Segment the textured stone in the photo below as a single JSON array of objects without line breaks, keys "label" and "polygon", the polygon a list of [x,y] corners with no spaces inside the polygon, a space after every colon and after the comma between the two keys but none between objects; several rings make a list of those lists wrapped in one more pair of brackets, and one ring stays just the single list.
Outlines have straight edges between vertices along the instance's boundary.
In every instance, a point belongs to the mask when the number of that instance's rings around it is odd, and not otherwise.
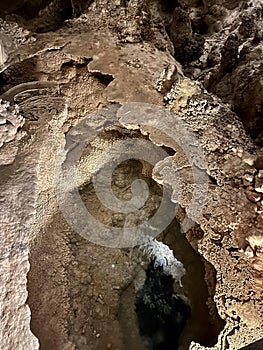
[{"label": "textured stone", "polygon": [[[2,258],[0,267],[2,320],[0,344],[2,349],[39,349],[39,343],[29,326],[48,349],[106,348],[109,343],[116,348],[122,346],[120,327],[116,318],[121,290],[129,284],[133,272],[126,254],[95,246],[74,234],[64,222],[57,203],[53,180],[57,152],[65,140],[65,133],[88,113],[110,103],[113,107],[106,116],[93,115],[92,123],[99,130],[112,115],[132,135],[139,131],[154,143],[175,150],[174,154],[158,164],[159,174],[155,174],[155,179],[175,191],[173,195],[180,205],[179,222],[193,215],[188,205],[191,189],[189,165],[183,153],[170,138],[148,126],[134,124],[131,119],[119,114],[125,102],[144,102],[166,107],[177,113],[180,119],[193,130],[202,150],[206,155],[207,167],[197,163],[196,168],[205,170],[209,180],[209,189],[202,215],[194,220],[199,224],[198,234],[186,234],[194,248],[216,268],[215,301],[219,314],[227,322],[213,349],[236,349],[258,340],[263,335],[262,312],[262,191],[262,154],[247,134],[238,116],[230,110],[229,102],[241,116],[247,130],[257,129],[253,137],[259,144],[258,118],[261,104],[260,55],[260,3],[242,10],[240,2],[207,1],[200,7],[197,1],[179,1],[176,7],[146,1],[124,2],[102,0],[87,4],[87,12],[78,18],[69,20],[56,32],[50,32],[25,39],[27,34],[20,27],[4,22],[5,33],[16,31],[15,41],[2,68],[2,77],[5,83],[0,94],[10,95],[10,90],[21,83],[37,80],[42,83],[55,81],[59,83],[58,89],[27,86],[27,90],[13,94],[26,120],[22,119],[17,112],[10,114],[10,105],[3,101],[1,125],[7,130],[1,138],[4,163],[12,166],[1,168],[1,182]],[[95,159],[109,142],[90,145],[91,150],[81,159],[79,184],[83,187],[94,169]],[[56,10],[62,2],[54,2],[30,23],[31,28],[52,29]],[[148,120],[151,126],[177,131],[170,117],[160,118],[153,113]],[[181,196],[177,196],[174,176],[177,170],[183,180],[184,190]],[[200,22],[207,25],[207,36],[203,41]],[[200,79],[212,93],[208,93],[196,79],[201,71]],[[116,184],[119,189],[123,188],[124,180],[120,175]],[[172,54],[180,60],[183,56],[183,72]],[[193,342],[190,349],[206,349]],[[101,294],[97,308],[93,310],[98,294]],[[247,24],[251,16],[255,19],[251,27]],[[113,219],[119,223],[123,218],[117,215]],[[28,288],[31,313],[27,304]],[[222,41],[222,30],[227,33]],[[246,111],[249,117],[245,120]]]}]

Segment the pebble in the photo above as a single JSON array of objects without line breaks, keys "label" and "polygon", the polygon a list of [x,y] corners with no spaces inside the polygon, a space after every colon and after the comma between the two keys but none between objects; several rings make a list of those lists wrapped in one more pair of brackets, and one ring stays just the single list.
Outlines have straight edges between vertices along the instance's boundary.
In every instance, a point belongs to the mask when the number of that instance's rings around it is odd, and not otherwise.
[{"label": "pebble", "polygon": [[252,202],[256,203],[256,202],[260,201],[261,197],[259,194],[251,191],[246,191],[245,194],[246,192],[246,197]]},{"label": "pebble", "polygon": [[248,174],[245,174],[242,178],[243,183],[245,186],[249,186],[253,183],[254,177]]},{"label": "pebble", "polygon": [[118,286],[113,286],[112,290],[113,289],[114,290],[118,290],[122,289]]},{"label": "pebble", "polygon": [[261,176],[260,178],[258,174],[256,177],[255,186],[255,191],[259,193],[263,193],[263,179]]},{"label": "pebble", "polygon": [[251,247],[249,246],[248,246],[245,251],[245,255],[249,258],[252,258],[254,255],[254,253]]}]

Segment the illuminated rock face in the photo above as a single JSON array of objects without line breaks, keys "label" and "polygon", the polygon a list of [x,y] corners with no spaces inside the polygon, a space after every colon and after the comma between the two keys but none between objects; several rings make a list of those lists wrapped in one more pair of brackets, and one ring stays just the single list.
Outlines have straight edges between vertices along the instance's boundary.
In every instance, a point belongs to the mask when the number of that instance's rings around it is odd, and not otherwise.
[{"label": "illuminated rock face", "polygon": [[[1,96],[9,96],[10,108],[4,100],[1,105],[1,200],[0,205],[2,225],[0,275],[2,288],[0,298],[2,309],[0,347],[4,349],[39,349],[39,340],[43,349],[92,349],[123,348],[122,331],[117,317],[121,291],[125,289],[137,271],[126,252],[93,245],[75,233],[67,224],[58,207],[53,183],[57,152],[65,140],[65,134],[87,114],[110,103],[114,108],[112,117],[119,119],[121,130],[112,130],[109,137],[104,135],[83,155],[79,167],[80,185],[88,186],[97,155],[117,138],[145,136],[156,145],[172,150],[171,155],[159,163],[153,173],[153,179],[172,190],[171,197],[180,204],[177,219],[181,224],[187,216],[192,216],[187,204],[192,193],[187,181],[191,178],[184,155],[168,137],[152,129],[157,122],[154,115],[148,119],[148,125],[137,124],[122,114],[125,102],[142,102],[169,108],[193,131],[202,150],[206,155],[206,173],[210,180],[206,204],[194,227],[184,234],[195,250],[206,260],[204,277],[208,290],[207,302],[212,316],[219,314],[226,323],[214,349],[236,349],[246,346],[262,337],[262,273],[263,269],[262,236],[262,154],[257,145],[261,145],[262,75],[262,43],[260,2],[212,1],[177,1],[174,7],[167,1],[140,1],[134,2],[119,1],[69,2],[41,2],[42,12],[28,16],[13,1],[17,24],[1,18],[0,23],[4,38],[9,39],[0,45]],[[182,178],[183,195],[178,197],[176,191],[175,174]],[[203,344],[192,343],[191,349],[204,349]],[[102,122],[99,116],[92,121],[95,128]],[[92,206],[103,215],[103,211],[94,200]],[[112,222],[117,225],[120,217],[115,215]],[[85,14],[75,19],[78,14],[82,8]],[[176,130],[177,125],[169,124],[169,128]],[[176,169],[175,164],[181,164],[181,169]],[[45,32],[39,36],[34,31]],[[19,113],[14,108],[19,105]],[[238,115],[234,114],[229,103]]]}]

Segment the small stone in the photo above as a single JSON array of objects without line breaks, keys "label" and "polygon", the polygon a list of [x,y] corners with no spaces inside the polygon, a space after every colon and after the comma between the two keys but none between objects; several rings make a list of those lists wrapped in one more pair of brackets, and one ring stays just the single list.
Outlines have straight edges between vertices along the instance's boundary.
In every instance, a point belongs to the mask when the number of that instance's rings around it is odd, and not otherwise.
[{"label": "small stone", "polygon": [[127,192],[128,193],[124,193],[123,195],[123,199],[126,200],[130,200],[132,196],[132,194]]},{"label": "small stone", "polygon": [[262,178],[257,175],[255,181],[255,191],[259,193],[263,193],[263,178]]},{"label": "small stone", "polygon": [[252,258],[254,255],[254,253],[251,247],[249,246],[248,246],[245,251],[245,255],[249,258]]},{"label": "small stone", "polygon": [[113,286],[113,288],[111,289],[116,290],[120,290],[122,288],[119,286]]},{"label": "small stone", "polygon": [[249,200],[254,203],[258,202],[259,200],[260,202],[261,197],[260,195],[254,192],[250,191],[245,191],[246,196],[248,199]]},{"label": "small stone", "polygon": [[86,278],[86,282],[90,284],[92,281],[92,279],[90,275],[87,275]]},{"label": "small stone", "polygon": [[104,315],[102,308],[100,305],[98,305],[95,307],[95,311],[98,316],[103,317]]},{"label": "small stone", "polygon": [[101,295],[99,295],[97,300],[102,306],[104,303],[104,302]]},{"label": "small stone", "polygon": [[163,94],[167,93],[171,88],[174,83],[180,79],[180,77],[184,77],[183,76],[182,68],[179,63],[175,64],[167,64],[161,73],[155,84],[155,89]]},{"label": "small stone", "polygon": [[243,161],[247,164],[251,166],[255,165],[254,164],[254,158],[252,157],[247,156],[243,158]]},{"label": "small stone", "polygon": [[242,177],[242,181],[244,185],[245,186],[249,186],[253,183],[254,177],[252,175],[246,174]]},{"label": "small stone", "polygon": [[246,239],[249,243],[253,250],[257,252],[258,250],[259,248],[260,250],[262,246],[263,248],[263,237],[260,231],[255,234],[248,237]]}]

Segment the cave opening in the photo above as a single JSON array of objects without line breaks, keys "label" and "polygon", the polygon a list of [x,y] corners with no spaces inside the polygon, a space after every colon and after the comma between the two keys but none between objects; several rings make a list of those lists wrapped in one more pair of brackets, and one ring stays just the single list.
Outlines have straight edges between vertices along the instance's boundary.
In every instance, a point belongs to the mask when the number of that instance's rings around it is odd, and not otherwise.
[{"label": "cave opening", "polygon": [[[30,262],[31,267],[28,276],[28,304],[32,312],[31,329],[40,341],[41,350],[57,350],[74,344],[80,350],[88,348],[96,349],[113,348],[122,348],[126,350],[151,350],[188,349],[192,340],[206,346],[211,346],[216,343],[219,334],[225,324],[218,314],[213,298],[216,284],[214,267],[203,259],[193,247],[196,242],[190,240],[182,233],[176,218],[156,239],[170,249],[178,260],[182,262],[186,271],[181,284],[159,267],[154,267],[154,260],[144,256],[135,258],[137,249],[116,249],[96,246],[71,230],[60,213],[56,213],[48,223],[42,228],[31,249]],[[79,186],[79,192],[84,203],[90,213],[104,224],[114,227],[135,226],[154,215],[160,204],[163,193],[163,187],[152,179],[152,166],[145,161],[134,159],[123,161],[113,171],[111,184],[113,193],[121,200],[126,201],[132,198],[131,184],[138,178],[145,181],[149,188],[149,196],[143,207],[135,213],[124,214],[112,212],[99,201],[91,180],[93,160],[114,141],[125,137],[132,132],[134,137],[142,137],[139,131],[125,131],[121,129],[108,131],[102,135],[84,151],[79,166],[80,177],[84,174]],[[149,299],[154,305],[149,314],[145,303]],[[174,153],[171,149],[167,149],[169,155]],[[208,289],[207,281],[210,277]],[[153,321],[157,313],[157,320]],[[161,328],[159,325],[161,316]]]},{"label": "cave opening", "polygon": [[[178,260],[182,262],[186,270],[186,274],[182,277],[181,284],[174,280],[173,276],[166,273],[160,268],[155,268],[153,260],[145,261],[139,266],[134,281],[123,292],[119,312],[119,318],[122,325],[126,340],[125,345],[127,349],[151,350],[188,349],[192,341],[208,347],[214,346],[217,342],[220,332],[224,329],[225,323],[219,315],[213,298],[216,284],[216,272],[213,266],[200,255],[192,246],[185,234],[181,232],[179,224],[175,218],[167,229],[157,239],[170,247]],[[132,332],[131,328],[138,328]],[[192,245],[196,243],[193,238]],[[207,283],[209,277],[209,288]]]},{"label": "cave opening", "polygon": [[173,287],[174,281],[175,281],[172,275],[165,273],[162,266],[155,266],[155,261],[152,261],[148,266],[146,270],[146,278],[143,285],[136,294],[135,302],[135,306],[139,327],[140,333],[144,340],[145,349],[166,350],[178,349],[180,336],[182,333],[191,314],[191,307],[184,298],[176,294]]},{"label": "cave opening", "polygon": [[206,347],[214,346],[217,342],[219,334],[223,329],[226,322],[222,320],[218,313],[214,299],[216,284],[216,271],[211,263],[210,263],[203,257],[199,253],[196,248],[198,240],[202,237],[203,233],[198,225],[193,228],[191,233],[187,234],[182,232],[179,224],[175,219],[161,235],[162,241],[172,249],[176,258],[183,263],[187,273],[182,278],[182,287],[174,285],[176,293],[183,294],[189,300],[191,308],[191,315],[182,334],[180,341],[183,348],[188,348],[191,342],[194,341]]}]

